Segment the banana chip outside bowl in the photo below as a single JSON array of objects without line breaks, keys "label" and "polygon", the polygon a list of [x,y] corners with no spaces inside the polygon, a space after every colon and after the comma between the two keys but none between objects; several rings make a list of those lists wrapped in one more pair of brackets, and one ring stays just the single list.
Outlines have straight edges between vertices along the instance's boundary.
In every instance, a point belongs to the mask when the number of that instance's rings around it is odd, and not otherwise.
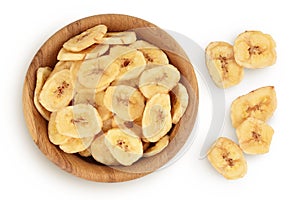
[{"label": "banana chip outside bowl", "polygon": [[[196,76],[193,67],[185,53],[178,43],[168,34],[163,30],[151,23],[135,17],[117,14],[105,14],[87,17],[74,22],[66,26],[57,32],[52,36],[43,44],[34,57],[28,69],[24,83],[23,94],[23,108],[25,120],[30,134],[33,140],[47,158],[62,169],[78,177],[89,180],[99,182],[122,182],[142,177],[153,172],[162,167],[175,156],[185,144],[193,129],[195,123],[198,110],[198,85]],[[72,37],[99,24],[105,24],[110,32],[123,31],[131,30],[135,32],[138,38],[153,44],[163,50],[169,58],[170,64],[174,65],[180,71],[181,77],[180,82],[186,87],[189,97],[189,103],[185,113],[177,124],[172,127],[170,131],[170,141],[168,146],[161,152],[154,156],[142,158],[130,166],[107,166],[99,163],[90,157],[85,158],[77,154],[69,154],[64,152],[57,146],[50,142],[48,135],[48,122],[39,113],[34,104],[34,93],[36,82],[36,77],[38,68],[48,66],[53,68],[57,61],[57,55],[63,44]]]}]

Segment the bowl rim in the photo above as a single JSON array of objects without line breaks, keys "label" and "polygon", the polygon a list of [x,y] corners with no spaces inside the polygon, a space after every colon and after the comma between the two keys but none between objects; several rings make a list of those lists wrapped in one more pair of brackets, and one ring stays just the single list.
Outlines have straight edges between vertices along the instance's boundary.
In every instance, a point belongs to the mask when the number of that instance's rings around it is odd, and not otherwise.
[{"label": "bowl rim", "polygon": [[[95,164],[87,162],[83,159],[75,155],[62,152],[57,146],[51,143],[53,148],[48,148],[47,144],[49,143],[48,138],[41,134],[43,129],[47,129],[47,124],[46,120],[41,121],[36,119],[42,118],[36,110],[29,110],[29,108],[35,107],[33,103],[33,89],[35,85],[35,73],[32,72],[34,67],[37,69],[37,63],[43,62],[41,58],[49,58],[48,52],[42,51],[49,46],[57,46],[61,49],[62,42],[92,26],[91,24],[99,24],[104,18],[108,18],[109,20],[118,19],[118,20],[122,19],[136,23],[145,28],[153,28],[159,31],[159,36],[167,37],[171,43],[174,43],[180,55],[178,59],[185,63],[191,67],[189,72],[191,76],[195,77],[196,85],[194,84],[192,89],[195,91],[195,100],[193,107],[192,113],[189,113],[189,118],[192,119],[194,126],[198,110],[198,103],[199,99],[198,94],[198,85],[196,76],[193,67],[184,51],[176,41],[166,32],[161,29],[157,26],[145,20],[132,16],[121,14],[100,14],[83,18],[70,23],[59,30],[55,33],[42,45],[34,56],[28,68],[24,82],[22,98],[23,104],[23,112],[27,128],[34,142],[46,157],[62,169],[78,177],[92,181],[101,182],[121,182],[136,179],[142,177],[151,173],[156,170],[151,170],[146,172],[138,173],[127,172],[122,170],[117,170],[108,166]],[[176,151],[164,153],[165,158],[157,161],[166,162],[172,159],[180,149],[180,148]],[[185,138],[179,138],[177,142],[175,137],[174,140],[175,143],[182,143],[182,147],[190,134],[191,134],[193,126]],[[179,124],[173,129],[182,129],[187,128]],[[170,51],[171,52],[166,52],[168,56],[173,56],[174,52]],[[86,21],[93,21],[87,28]],[[79,27],[75,32],[74,27]],[[53,39],[57,44],[53,45]],[[63,38],[59,37],[64,33]],[[72,35],[68,34],[72,31]],[[56,59],[57,53],[54,55]],[[155,169],[159,169],[162,165]],[[80,169],[77,165],[76,164],[80,165]],[[170,47],[163,47],[162,49],[166,48]],[[36,124],[38,120],[40,123]],[[56,42],[60,41],[59,44]]]}]

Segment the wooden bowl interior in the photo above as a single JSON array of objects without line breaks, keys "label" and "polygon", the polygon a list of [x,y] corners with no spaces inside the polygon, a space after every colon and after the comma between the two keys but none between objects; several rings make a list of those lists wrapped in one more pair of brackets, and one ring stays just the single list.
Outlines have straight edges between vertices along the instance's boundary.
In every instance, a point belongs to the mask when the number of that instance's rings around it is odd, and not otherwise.
[{"label": "wooden bowl interior", "polygon": [[[23,94],[23,107],[26,123],[33,140],[43,153],[54,163],[64,170],[77,176],[89,180],[101,182],[120,182],[135,179],[146,175],[156,170],[164,165],[175,156],[185,143],[191,132],[195,122],[198,109],[198,86],[193,67],[182,49],[174,39],[164,31],[153,24],[141,19],[125,15],[110,14],[98,15],[85,18],[74,22],[61,29],[45,42],[34,57],[28,69],[24,83]],[[48,140],[47,129],[47,121],[43,119],[36,109],[33,102],[33,98],[36,79],[36,72],[39,67],[44,66],[54,67],[57,61],[56,56],[65,41],[87,29],[98,24],[104,24],[108,26],[109,31],[117,31],[134,30],[137,34],[138,38],[145,40],[163,49],[168,56],[171,63],[178,68],[182,75],[181,81],[187,88],[189,95],[189,105],[185,114],[178,124],[171,129],[177,133],[166,149],[158,155],[147,158],[143,158],[129,167],[110,167],[99,164],[92,159],[86,159],[81,157],[76,154],[66,154]]]}]

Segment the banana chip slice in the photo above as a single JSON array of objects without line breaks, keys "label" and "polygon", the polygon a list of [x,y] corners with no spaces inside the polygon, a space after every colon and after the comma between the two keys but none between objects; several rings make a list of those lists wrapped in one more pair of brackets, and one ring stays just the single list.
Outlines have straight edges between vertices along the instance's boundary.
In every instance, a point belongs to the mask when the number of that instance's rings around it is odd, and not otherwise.
[{"label": "banana chip slice", "polygon": [[78,152],[80,156],[87,157],[91,156],[91,151],[90,147],[82,151]]},{"label": "banana chip slice", "polygon": [[166,135],[165,136],[161,138],[158,142],[156,142],[154,146],[151,147],[146,149],[144,152],[143,157],[150,157],[155,155],[161,152],[162,151],[168,146],[169,142],[169,137],[170,136]]},{"label": "banana chip slice", "polygon": [[57,111],[66,106],[69,104],[73,97],[73,92],[74,88],[71,76],[70,70],[66,69],[64,69],[54,74],[50,77],[48,79],[45,83],[41,91],[39,98],[39,100],[43,107],[47,109],[48,111],[53,112]]},{"label": "banana chip slice", "polygon": [[235,179],[242,178],[247,172],[247,163],[245,159],[242,151],[239,146],[229,139],[228,138],[220,137],[212,146],[209,151],[207,157],[212,166],[222,175],[226,178],[229,179]]},{"label": "banana chip slice", "polygon": [[81,89],[76,88],[75,90],[77,90],[75,94],[74,95],[73,102],[72,100],[72,105],[81,104],[89,104],[95,107],[95,95],[96,97],[95,90],[93,89],[85,89],[81,88]]},{"label": "banana chip slice", "polygon": [[106,53],[109,48],[109,45],[99,44],[95,44],[90,47],[79,52],[73,52],[69,51],[64,48],[62,48],[59,52],[57,56],[57,60],[64,61],[78,61],[82,60],[93,59],[99,57],[105,53]]},{"label": "banana chip slice", "polygon": [[97,39],[97,42],[103,44],[130,44],[136,41],[136,36],[135,32],[129,31],[125,31],[123,32],[107,32],[101,39]]},{"label": "banana chip slice", "polygon": [[95,98],[95,106],[100,116],[103,121],[106,120],[107,120],[113,117],[113,113],[109,110],[108,110],[104,104],[104,100],[105,92],[103,91],[99,91],[101,92],[97,92]]},{"label": "banana chip slice", "polygon": [[116,80],[122,79],[123,80],[128,80],[136,78],[142,73],[145,68],[146,64],[145,58],[144,57],[142,53],[138,51],[134,51],[127,54],[123,55],[114,61],[115,64],[120,66],[120,72],[118,76],[117,75]]},{"label": "banana chip slice", "polygon": [[259,88],[245,95],[239,97],[232,102],[231,109],[231,119],[233,127],[237,127],[245,120],[249,117],[253,117],[261,120],[264,121],[268,120],[273,114],[276,109],[277,105],[277,101],[276,94],[275,90],[273,86],[268,86],[260,88]]},{"label": "banana chip slice", "polygon": [[102,127],[102,120],[99,115],[97,111],[92,105],[86,104],[77,104],[77,105],[65,107],[57,112],[56,121],[55,119],[58,132],[63,135],[75,138],[82,138],[91,137],[95,135],[101,131]]},{"label": "banana chip slice", "polygon": [[116,115],[114,115],[114,121],[119,128],[125,133],[130,135],[131,136],[135,137],[142,138],[142,127],[138,122],[132,121],[127,121],[122,119]]},{"label": "banana chip slice", "polygon": [[129,45],[129,47],[137,49],[142,52],[145,58],[148,65],[150,64],[159,65],[165,65],[169,64],[169,61],[167,56],[162,50],[155,46],[147,42],[142,40],[139,40]]},{"label": "banana chip slice", "polygon": [[161,138],[168,133],[172,126],[172,119],[170,111],[171,111],[170,98],[169,94],[156,94],[148,101],[145,107],[144,114],[143,112],[142,125],[143,135],[147,141],[152,142],[156,142]]},{"label": "banana chip slice", "polygon": [[142,157],[143,153],[143,146],[141,141],[140,138],[134,137],[131,136],[125,133],[120,129],[110,129],[105,135],[105,143],[110,152],[117,161],[121,164],[126,166],[130,166],[140,158]]},{"label": "banana chip slice", "polygon": [[63,47],[67,50],[73,52],[79,52],[91,46],[96,43],[97,43],[97,41],[101,40],[107,31],[107,27],[104,25],[97,25],[85,31],[80,34],[73,37],[63,44]]},{"label": "banana chip slice", "polygon": [[105,143],[105,138],[104,134],[103,134],[99,136],[92,142],[91,147],[91,153],[94,159],[99,162],[106,165],[120,165],[120,164],[113,156],[108,148]]},{"label": "banana chip slice", "polygon": [[71,68],[74,64],[76,62],[70,61],[58,61],[55,66],[53,70],[51,75],[52,75],[62,70],[67,69],[71,69]]},{"label": "banana chip slice", "polygon": [[59,145],[60,149],[67,153],[76,153],[81,152],[85,150],[90,147],[91,144],[94,138],[95,137],[88,137],[84,138],[72,138],[68,140],[64,143]]},{"label": "banana chip slice", "polygon": [[232,45],[229,44],[225,42],[211,42],[207,47],[205,51],[206,59],[206,65],[211,76],[216,85],[221,88],[226,88],[231,87],[240,83],[244,76],[244,68],[237,64],[234,57],[233,49]]},{"label": "banana chip slice", "polygon": [[143,94],[146,98],[150,98],[154,95],[159,93],[163,93],[166,94],[175,87],[178,83],[180,79],[180,73],[177,69],[177,68],[172,65],[163,65],[165,66],[160,66],[150,69],[146,70],[141,74],[139,82],[139,88]]},{"label": "banana chip slice", "polygon": [[263,33],[259,31],[246,31],[240,34],[236,39],[234,43],[234,47],[233,47],[235,59],[238,64],[246,68],[262,68],[273,65],[276,61],[276,53],[275,49],[276,45],[275,42],[271,36]]},{"label": "banana chip slice", "polygon": [[53,144],[58,145],[66,143],[71,137],[60,134],[57,129],[56,124],[56,117],[57,113],[56,112],[52,112],[54,113],[51,113],[50,118],[48,125],[48,135],[49,139]]},{"label": "banana chip slice", "polygon": [[93,89],[106,87],[116,78],[119,73],[120,69],[120,67],[118,64],[114,63],[115,59],[114,57],[107,55],[94,59],[88,60],[83,61],[77,73],[79,83],[83,85],[84,87]]},{"label": "banana chip slice", "polygon": [[237,127],[236,132],[239,142],[241,148],[245,153],[250,154],[263,154],[269,152],[269,150],[272,139],[274,132],[273,128],[271,127],[263,121],[250,117],[249,116],[242,124]]},{"label": "banana chip slice", "polygon": [[189,99],[188,93],[185,87],[181,83],[177,83],[179,84],[172,90],[171,94],[173,97],[174,101],[172,101],[172,106],[171,110],[172,116],[172,122],[173,124],[177,124],[185,112],[188,105]]},{"label": "banana chip slice", "polygon": [[50,115],[51,113],[42,106],[39,101],[39,96],[43,86],[50,75],[52,70],[48,67],[42,67],[37,70],[36,85],[34,93],[34,104],[39,113],[41,114],[43,118],[49,121]]},{"label": "banana chip slice", "polygon": [[118,76],[111,84],[111,86],[126,85],[135,88],[139,89],[139,77],[142,72],[143,72],[146,67],[145,65],[141,65],[126,71],[121,75]]},{"label": "banana chip slice", "polygon": [[131,121],[132,121],[138,118],[143,114],[144,106],[144,100],[145,102],[143,95],[135,88],[128,86],[124,85],[121,85],[117,86],[112,86],[108,87],[105,93],[104,97],[103,102],[107,109],[114,113],[124,120]]}]

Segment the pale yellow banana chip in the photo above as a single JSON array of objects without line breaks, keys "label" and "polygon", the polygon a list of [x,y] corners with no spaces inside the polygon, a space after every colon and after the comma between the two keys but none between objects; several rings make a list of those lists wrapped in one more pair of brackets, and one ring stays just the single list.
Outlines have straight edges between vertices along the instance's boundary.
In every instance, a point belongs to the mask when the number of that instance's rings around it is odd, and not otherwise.
[{"label": "pale yellow banana chip", "polygon": [[217,86],[221,88],[227,88],[236,85],[241,82],[244,76],[244,71],[243,67],[242,67],[236,63],[234,56],[233,49],[232,45],[229,44],[225,42],[211,42],[207,47],[205,51],[206,59],[206,65],[207,67],[211,77]]},{"label": "pale yellow banana chip", "polygon": [[165,136],[160,139],[160,140],[155,143],[155,145],[149,148],[144,151],[143,157],[150,157],[156,155],[162,151],[168,146],[169,142],[169,137],[170,136],[166,135]]},{"label": "pale yellow banana chip", "polygon": [[81,152],[85,150],[90,147],[91,144],[94,138],[95,137],[88,137],[84,138],[72,138],[68,140],[64,143],[59,145],[60,149],[67,153],[76,153]]},{"label": "pale yellow banana chip", "polygon": [[60,134],[75,138],[82,138],[91,137],[97,134],[101,131],[102,127],[102,120],[97,111],[94,107],[88,104],[77,104],[77,105],[65,107],[57,112],[56,120],[56,125],[57,129]]},{"label": "pale yellow banana chip", "polygon": [[259,88],[245,95],[239,97],[232,102],[231,109],[231,119],[233,127],[237,127],[245,120],[249,117],[253,117],[261,120],[264,121],[268,120],[273,114],[276,109],[277,105],[277,101],[276,94],[275,90],[273,86],[268,86],[260,88]]},{"label": "pale yellow banana chip", "polygon": [[91,145],[91,153],[94,159],[99,162],[106,165],[120,165],[120,164],[113,156],[108,148],[105,143],[105,137],[103,133],[102,135],[101,135],[97,137],[96,138]]},{"label": "pale yellow banana chip", "polygon": [[247,172],[247,163],[245,159],[242,151],[238,145],[229,139],[228,138],[220,137],[212,146],[209,151],[207,157],[212,166],[222,175],[227,179],[235,179],[242,178]]},{"label": "pale yellow banana chip", "polygon": [[50,75],[52,70],[51,68],[47,67],[41,67],[37,69],[36,85],[34,93],[34,104],[39,113],[41,114],[43,118],[49,121],[50,115],[51,113],[42,106],[39,101],[39,96],[43,86],[46,81]]},{"label": "pale yellow banana chip", "polygon": [[234,51],[234,56],[237,63],[241,66],[248,68],[262,68],[273,65],[276,61],[276,53],[275,49],[276,45],[275,42],[271,36],[263,33],[259,31],[246,31],[240,34],[235,40],[233,49]]},{"label": "pale yellow banana chip", "polygon": [[237,127],[236,132],[239,142],[241,148],[245,153],[250,154],[263,154],[269,152],[269,150],[272,139],[274,132],[273,128],[267,124],[263,121],[250,117]]},{"label": "pale yellow banana chip", "polygon": [[135,32],[129,31],[125,31],[123,32],[107,32],[102,38],[97,40],[98,43],[105,44],[130,44],[136,41],[136,36]]},{"label": "pale yellow banana chip", "polygon": [[65,49],[66,48],[61,48],[61,49],[58,54],[57,56],[57,60],[64,61],[75,61],[84,60],[85,57],[88,51],[89,52],[91,47],[92,48],[94,47],[92,46],[80,52],[71,52]]},{"label": "pale yellow banana chip", "polygon": [[40,94],[39,99],[40,102],[44,108],[51,112],[53,112],[57,111],[66,106],[69,104],[73,97],[73,92],[74,88],[71,76],[70,70],[66,69],[65,69],[56,73],[52,76],[48,78],[43,87]]},{"label": "pale yellow banana chip", "polygon": [[146,65],[142,65],[131,68],[126,68],[126,69],[122,71],[122,68],[120,73],[118,76],[111,84],[111,86],[124,85],[130,86],[135,88],[139,88],[139,78],[141,74],[147,66]]},{"label": "pale yellow banana chip", "polygon": [[167,55],[160,49],[139,49],[143,54],[146,60],[147,64],[166,65],[170,63],[169,62]]},{"label": "pale yellow banana chip", "polygon": [[56,145],[60,145],[66,143],[71,137],[63,135],[59,133],[56,127],[56,117],[57,113],[56,112],[52,112],[54,113],[51,113],[50,118],[48,125],[48,135],[49,139],[52,143]]},{"label": "pale yellow banana chip", "polygon": [[114,115],[114,121],[119,128],[125,133],[130,135],[134,137],[142,138],[143,137],[142,132],[142,128],[141,124],[136,123],[138,122],[132,121],[127,121],[122,119],[116,115]]},{"label": "pale yellow banana chip", "polygon": [[136,52],[136,49],[132,48],[131,48],[128,46],[116,45],[111,47],[109,53],[109,57],[110,55],[112,59],[113,57],[113,61],[118,58],[124,56],[122,55],[130,54],[132,52]]},{"label": "pale yellow banana chip", "polygon": [[83,61],[78,71],[78,80],[81,84],[87,88],[89,88],[94,89],[99,88],[103,89],[104,86],[104,88],[113,81],[114,81],[117,76],[119,73],[120,69],[120,65],[119,65],[115,63],[114,64],[115,58],[109,55],[105,55],[95,59],[87,60]]},{"label": "pale yellow banana chip", "polygon": [[158,47],[154,46],[155,45],[149,43],[149,42],[142,40],[138,40],[128,46],[131,48],[136,49],[158,49]]},{"label": "pale yellow banana chip", "polygon": [[173,124],[177,124],[185,112],[188,105],[189,100],[189,96],[187,91],[184,85],[180,83],[178,83],[178,85],[174,88],[172,90],[171,94],[173,97],[171,112],[172,114],[172,122]]},{"label": "pale yellow banana chip", "polygon": [[172,126],[171,107],[170,102],[170,98],[169,94],[156,94],[148,101],[145,107],[144,114],[143,112],[142,125],[143,135],[147,140],[148,141],[152,142],[156,142],[161,138],[168,133]]},{"label": "pale yellow banana chip", "polygon": [[134,51],[117,58],[114,62],[115,64],[120,66],[120,72],[118,76],[117,75],[116,80],[120,80],[120,79],[124,80],[128,80],[136,78],[142,73],[145,68],[146,64],[146,62],[144,57],[142,53],[138,51]]},{"label": "pale yellow banana chip", "polygon": [[100,116],[103,121],[107,120],[113,117],[113,113],[109,110],[108,110],[104,104],[104,98],[105,92],[103,91],[99,91],[101,92],[97,92],[95,96],[95,106]]},{"label": "pale yellow banana chip", "polygon": [[93,89],[79,89],[79,90],[75,92],[74,97],[72,103],[72,105],[81,104],[89,104],[95,107],[96,107],[95,102],[95,95],[96,97],[95,90]]},{"label": "pale yellow banana chip", "polygon": [[73,37],[63,44],[63,47],[67,50],[73,52],[79,52],[91,46],[99,41],[104,36],[107,31],[107,27],[104,25],[97,25]]},{"label": "pale yellow banana chip", "polygon": [[129,45],[129,47],[137,49],[142,52],[146,60],[148,66],[150,64],[161,65],[165,65],[169,64],[169,61],[167,56],[162,50],[155,46],[147,42],[142,40],[139,40]]},{"label": "pale yellow banana chip", "polygon": [[126,166],[130,166],[140,158],[142,157],[143,153],[143,146],[140,138],[134,137],[131,136],[125,133],[120,129],[110,129],[105,135],[105,144],[114,158],[121,164]]},{"label": "pale yellow banana chip", "polygon": [[140,92],[136,89],[132,87],[123,85],[118,85],[120,86],[112,86],[108,87],[105,93],[104,97],[103,102],[107,109],[114,113],[124,120],[128,121],[132,121],[138,118],[142,115],[144,108],[144,98]]},{"label": "pale yellow banana chip", "polygon": [[65,69],[69,69],[69,71],[74,64],[74,62],[72,61],[58,61],[55,66],[50,75],[50,77],[57,73],[57,72],[61,71]]},{"label": "pale yellow banana chip", "polygon": [[63,48],[60,50],[57,56],[57,59],[61,61],[78,61],[82,60],[93,59],[99,57],[105,53],[106,53],[109,48],[109,45],[96,44],[91,46],[90,47],[79,52],[71,52]]},{"label": "pale yellow banana chip", "polygon": [[139,87],[141,91],[146,98],[150,98],[154,95],[158,93],[167,93],[171,90],[176,86],[180,79],[180,74],[176,67],[172,65],[163,65],[165,66],[160,66],[150,69],[146,70],[141,74],[139,82]]}]

